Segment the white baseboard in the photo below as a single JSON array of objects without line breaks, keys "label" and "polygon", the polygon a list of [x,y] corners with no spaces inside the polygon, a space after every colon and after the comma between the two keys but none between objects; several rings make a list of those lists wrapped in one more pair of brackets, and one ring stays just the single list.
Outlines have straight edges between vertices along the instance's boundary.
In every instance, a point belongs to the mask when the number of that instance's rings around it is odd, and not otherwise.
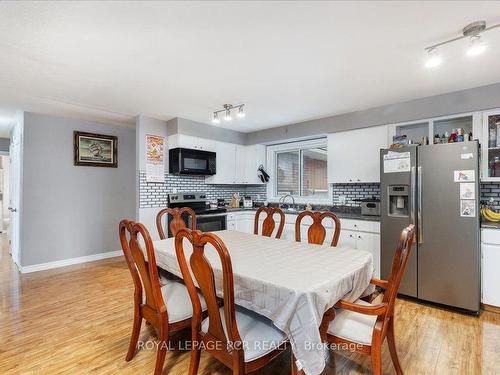
[{"label": "white baseboard", "polygon": [[27,266],[18,266],[21,273],[28,273],[40,271],[73,265],[83,263],[91,262],[95,261],[119,256],[123,256],[123,252],[121,250],[115,251],[102,253],[79,257],[57,261],[38,264]]}]

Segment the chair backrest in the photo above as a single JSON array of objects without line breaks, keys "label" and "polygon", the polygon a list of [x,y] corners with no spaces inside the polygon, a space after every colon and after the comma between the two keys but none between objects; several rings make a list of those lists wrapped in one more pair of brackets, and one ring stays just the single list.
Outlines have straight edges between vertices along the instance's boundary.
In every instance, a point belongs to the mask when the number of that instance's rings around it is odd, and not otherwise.
[{"label": "chair backrest", "polygon": [[274,214],[276,213],[280,216],[280,220],[277,232],[275,237],[279,239],[281,236],[284,228],[285,222],[285,215],[283,211],[279,208],[275,207],[260,207],[257,211],[255,215],[254,228],[254,234],[258,234],[259,224],[259,217],[262,212],[265,212],[267,216],[266,217],[263,222],[262,233],[260,233],[264,236],[271,237],[276,225],[274,218]]},{"label": "chair backrest", "polygon": [[182,213],[186,213],[191,216],[192,229],[196,229],[196,214],[191,208],[187,207],[180,208],[165,208],[160,211],[157,215],[156,220],[156,224],[160,239],[166,239],[167,237],[164,231],[164,226],[162,222],[163,216],[167,215],[171,215],[172,219],[170,222],[169,227],[173,237],[174,237],[180,229],[187,227],[185,222],[182,217]]},{"label": "chair backrest", "polygon": [[402,230],[400,237],[394,256],[390,275],[388,279],[388,284],[384,295],[383,302],[387,302],[388,306],[386,317],[388,318],[393,317],[395,301],[401,282],[405,272],[412,249],[415,232],[415,226],[412,224]]},{"label": "chair backrest", "polygon": [[313,244],[323,244],[326,237],[326,230],[322,223],[323,219],[328,218],[326,217],[333,219],[334,225],[335,226],[333,238],[331,242],[331,246],[337,246],[340,234],[341,226],[340,220],[338,218],[334,213],[330,212],[318,212],[304,211],[298,215],[296,220],[295,227],[295,237],[297,242],[301,242],[301,222],[304,217],[308,216],[312,218],[313,222],[309,227],[307,233],[308,243]]},{"label": "chair backrest", "polygon": [[[148,231],[141,223],[136,223],[132,221],[122,220],[119,225],[120,241],[134,283],[135,291],[135,299],[138,304],[143,304],[149,308],[161,313],[166,312],[166,308],[162,297],[160,283],[152,240]],[[145,245],[147,257],[147,262],[143,250],[138,237],[142,237],[142,241]],[[142,300],[143,292],[145,295],[145,301]],[[130,236],[129,240],[126,238]]]},{"label": "chair backrest", "polygon": [[[240,343],[241,339],[237,327],[235,311],[233,275],[231,260],[228,250],[222,240],[213,233],[204,233],[197,230],[181,229],[177,234],[175,240],[176,252],[181,271],[193,305],[193,326],[198,334],[201,329],[201,316],[202,312],[200,300],[191,275],[191,271],[206,302],[209,319],[208,336],[211,340],[219,341],[224,343],[231,342]],[[224,307],[224,323],[223,323],[217,299],[216,288],[213,268],[205,254],[206,249],[211,252],[215,251],[220,259],[222,268],[222,280]],[[183,245],[184,238],[190,242],[193,250],[189,258],[189,267],[187,261]]]}]

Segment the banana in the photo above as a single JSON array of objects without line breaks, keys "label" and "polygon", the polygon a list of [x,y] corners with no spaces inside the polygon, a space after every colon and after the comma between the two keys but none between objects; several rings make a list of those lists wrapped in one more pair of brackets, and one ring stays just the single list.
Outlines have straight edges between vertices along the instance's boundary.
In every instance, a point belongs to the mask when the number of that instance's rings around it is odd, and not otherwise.
[{"label": "banana", "polygon": [[495,212],[496,211],[490,210],[492,209],[485,208],[485,213],[486,213],[488,217],[500,220],[500,214]]},{"label": "banana", "polygon": [[498,213],[488,208],[484,207],[482,207],[480,212],[483,217],[489,221],[496,222],[500,221],[500,213]]},{"label": "banana", "polygon": [[483,208],[483,215],[487,220],[492,221],[496,221],[496,219],[492,216],[490,214],[489,210],[485,208],[484,210]]}]

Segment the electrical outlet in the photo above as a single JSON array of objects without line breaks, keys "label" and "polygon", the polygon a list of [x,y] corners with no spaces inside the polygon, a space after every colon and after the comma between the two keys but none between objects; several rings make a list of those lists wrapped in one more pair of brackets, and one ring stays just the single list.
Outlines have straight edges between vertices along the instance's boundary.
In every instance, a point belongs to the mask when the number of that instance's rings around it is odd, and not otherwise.
[{"label": "electrical outlet", "polygon": [[340,195],[339,198],[339,204],[341,205],[345,205],[346,203],[347,197],[344,195]]}]

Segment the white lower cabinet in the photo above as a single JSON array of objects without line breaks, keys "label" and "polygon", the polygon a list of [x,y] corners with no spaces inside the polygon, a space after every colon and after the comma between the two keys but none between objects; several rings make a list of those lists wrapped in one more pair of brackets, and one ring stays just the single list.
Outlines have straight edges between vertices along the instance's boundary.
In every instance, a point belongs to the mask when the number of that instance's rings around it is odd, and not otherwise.
[{"label": "white lower cabinet", "polygon": [[[372,253],[374,264],[374,277],[380,278],[380,223],[376,222],[360,220],[341,219],[341,231],[338,246],[347,246],[357,250],[364,250]],[[228,214],[228,229],[235,230],[247,233],[253,233],[255,215],[255,211],[239,211]],[[281,239],[289,241],[295,241],[295,223],[297,215],[286,214],[285,217],[285,224]],[[305,217],[301,224],[301,242],[307,242],[307,232],[312,219]],[[325,244],[330,244],[333,236],[333,226],[331,222],[325,220],[326,235]],[[259,233],[262,228],[262,224],[266,214],[262,214],[259,221]],[[276,225],[273,237],[278,229],[278,224],[279,216],[276,216]]]},{"label": "white lower cabinet", "polygon": [[240,211],[242,212],[238,212],[234,213],[236,218],[235,223],[235,230],[242,232],[249,233],[253,233],[253,229],[254,223],[255,212],[248,212]]},{"label": "white lower cabinet", "polygon": [[356,232],[356,244],[355,248],[358,250],[362,250],[367,251],[372,253],[374,264],[374,275],[376,278],[380,278],[380,233]]},{"label": "white lower cabinet", "polygon": [[338,243],[338,246],[346,246],[356,248],[356,236],[357,232],[355,231],[342,229],[340,235]]},{"label": "white lower cabinet", "polygon": [[226,220],[226,224],[227,230],[236,230],[236,218],[234,213],[228,213]]},{"label": "white lower cabinet", "polygon": [[491,306],[500,307],[500,274],[499,270],[500,262],[500,229],[482,229],[482,242],[481,246],[482,256],[482,303]]}]

